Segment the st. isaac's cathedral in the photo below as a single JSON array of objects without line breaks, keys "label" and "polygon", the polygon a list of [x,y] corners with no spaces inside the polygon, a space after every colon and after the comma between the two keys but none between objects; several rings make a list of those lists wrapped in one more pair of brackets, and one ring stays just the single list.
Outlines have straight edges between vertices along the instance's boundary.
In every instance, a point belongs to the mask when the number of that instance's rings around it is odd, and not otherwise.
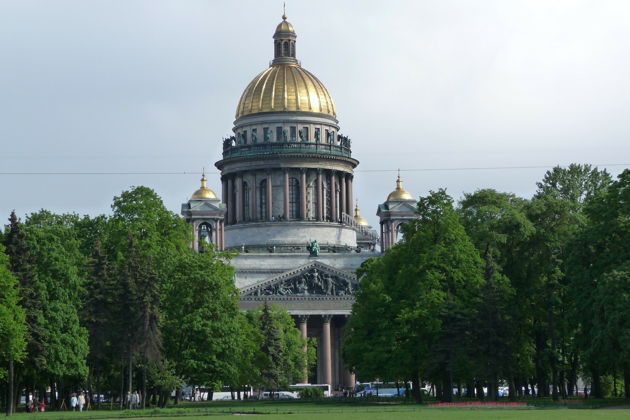
[{"label": "st. isaac's cathedral", "polygon": [[334,390],[355,386],[354,375],[344,366],[341,354],[344,328],[354,300],[353,293],[359,287],[355,272],[366,258],[377,256],[397,241],[400,224],[415,216],[416,201],[404,188],[399,176],[395,188],[376,211],[381,224],[378,234],[363,218],[353,198],[354,170],[360,162],[352,155],[351,139],[340,134],[340,126],[332,96],[319,79],[302,67],[296,56],[296,31],[283,15],[273,35],[273,59],[268,68],[260,73],[247,85],[238,102],[232,136],[223,140],[222,159],[214,164],[221,172],[222,189],[220,197],[208,187],[205,175],[201,178],[201,186],[182,207],[181,213],[192,226],[195,235],[194,248],[203,240],[215,244],[217,248],[239,250],[239,255],[231,262],[236,270],[236,284],[241,293],[240,308],[246,310],[267,303],[283,306],[294,317],[303,337],[317,337],[317,370],[315,378],[306,372],[301,381],[332,385]]}]

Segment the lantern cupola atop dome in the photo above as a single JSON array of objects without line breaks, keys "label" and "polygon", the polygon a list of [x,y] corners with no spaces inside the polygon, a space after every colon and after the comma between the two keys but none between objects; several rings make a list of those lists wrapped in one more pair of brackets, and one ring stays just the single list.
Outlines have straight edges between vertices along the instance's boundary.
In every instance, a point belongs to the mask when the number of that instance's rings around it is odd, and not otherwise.
[{"label": "lantern cupola atop dome", "polygon": [[283,14],[282,19],[284,20],[277,25],[276,30],[273,36],[274,42],[274,59],[272,64],[287,63],[298,63],[296,57],[296,40],[297,36],[292,24],[287,21],[287,17]]}]

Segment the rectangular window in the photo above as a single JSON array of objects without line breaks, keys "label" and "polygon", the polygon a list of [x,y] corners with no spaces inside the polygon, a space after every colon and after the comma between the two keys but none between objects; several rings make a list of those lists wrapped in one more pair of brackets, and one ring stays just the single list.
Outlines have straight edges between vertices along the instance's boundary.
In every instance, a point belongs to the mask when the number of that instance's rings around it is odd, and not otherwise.
[{"label": "rectangular window", "polygon": [[290,140],[292,141],[296,141],[297,134],[297,130],[295,126],[291,126],[290,129]]},{"label": "rectangular window", "polygon": [[315,140],[316,142],[320,142],[320,128],[318,127],[316,128],[315,129]]},{"label": "rectangular window", "polygon": [[244,130],[242,133],[242,138],[243,144],[247,144],[247,130]]},{"label": "rectangular window", "polygon": [[257,142],[257,129],[255,128],[253,129],[252,130],[252,144],[258,143]]},{"label": "rectangular window", "polygon": [[309,131],[309,127],[303,127],[302,130],[302,138],[301,140],[306,142],[310,141]]},{"label": "rectangular window", "polygon": [[330,143],[330,134],[328,129],[325,129],[325,143]]},{"label": "rectangular window", "polygon": [[269,142],[270,140],[271,133],[269,127],[264,127],[263,130],[263,141],[265,142]]},{"label": "rectangular window", "polygon": [[275,141],[278,142],[283,141],[283,129],[281,126],[277,126],[279,127],[276,127],[276,137]]}]

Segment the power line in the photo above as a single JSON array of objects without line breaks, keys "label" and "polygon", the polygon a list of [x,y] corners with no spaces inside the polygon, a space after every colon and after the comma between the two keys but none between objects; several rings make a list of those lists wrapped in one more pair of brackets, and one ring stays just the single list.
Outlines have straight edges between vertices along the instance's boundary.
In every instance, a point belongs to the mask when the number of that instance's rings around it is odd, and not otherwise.
[{"label": "power line", "polygon": [[[96,175],[194,175],[201,175],[200,171],[99,171],[4,171],[0,175],[11,176],[34,175],[58,175],[73,176]],[[505,166],[471,167],[454,167],[432,168],[412,168],[390,169],[361,169],[355,170],[355,172],[364,173],[406,172],[454,171],[473,171],[496,170],[544,169],[556,167],[556,166],[565,167],[570,165],[556,165]],[[630,166],[630,163],[607,163],[603,164],[592,164],[593,167],[603,167]],[[216,171],[214,172],[206,172],[206,174],[219,176],[220,172]]]}]

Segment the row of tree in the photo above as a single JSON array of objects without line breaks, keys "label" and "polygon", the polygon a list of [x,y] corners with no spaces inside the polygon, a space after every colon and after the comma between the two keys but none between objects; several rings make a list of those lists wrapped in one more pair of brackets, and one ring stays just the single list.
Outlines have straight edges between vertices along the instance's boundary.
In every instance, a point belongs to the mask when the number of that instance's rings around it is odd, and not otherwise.
[{"label": "row of tree", "polygon": [[412,381],[416,399],[421,400],[420,385],[426,381],[437,386],[437,393],[444,401],[451,401],[455,392],[482,398],[486,387],[490,399],[497,399],[500,385],[508,385],[511,397],[526,395],[562,397],[577,395],[579,377],[587,383],[594,397],[630,395],[630,170],[626,170],[613,183],[607,173],[582,164],[548,171],[531,200],[488,189],[465,195],[457,207],[443,189],[418,200],[418,219],[402,226],[403,240],[380,257],[366,261],[360,269],[361,284],[347,329],[345,356],[360,378]]},{"label": "row of tree", "polygon": [[143,404],[164,405],[172,391],[186,384],[202,385],[215,390],[227,385],[236,391],[247,385],[276,389],[302,375],[305,361],[302,340],[289,315],[277,308],[265,308],[244,314],[238,310],[238,291],[233,283],[234,270],[230,264],[231,253],[218,253],[210,246],[199,254],[190,248],[192,237],[190,225],[165,208],[160,198],[147,187],[136,187],[114,198],[111,216],[86,217],[42,211],[32,214],[22,223],[11,213],[10,223],[0,237],[0,388],[7,413],[13,413],[21,395],[47,398],[50,406],[62,407],[70,393],[85,389],[96,395],[104,394],[117,398],[121,405],[128,392],[141,389]]}]

